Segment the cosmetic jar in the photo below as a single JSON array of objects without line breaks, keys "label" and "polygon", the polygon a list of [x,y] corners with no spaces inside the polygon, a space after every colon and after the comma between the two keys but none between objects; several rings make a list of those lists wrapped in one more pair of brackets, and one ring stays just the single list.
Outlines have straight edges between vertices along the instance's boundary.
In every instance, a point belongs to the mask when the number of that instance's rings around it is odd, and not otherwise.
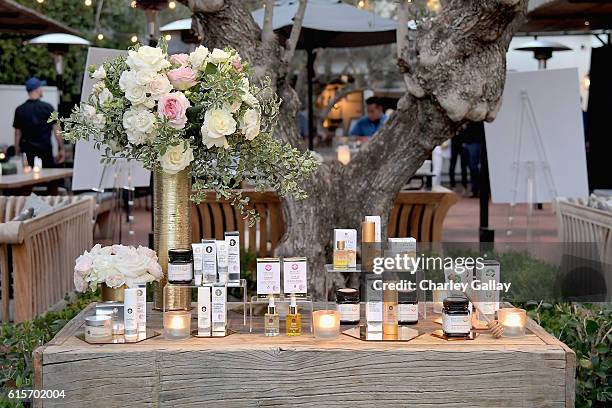
[{"label": "cosmetic jar", "polygon": [[112,309],[108,309],[96,309],[96,315],[101,316],[107,316],[111,317],[111,323],[112,335],[124,335],[124,326],[123,321],[119,320],[118,312],[117,308]]},{"label": "cosmetic jar", "polygon": [[360,296],[358,290],[351,288],[341,288],[336,291],[336,308],[340,315],[340,320],[341,324],[358,324],[360,320]]},{"label": "cosmetic jar", "polygon": [[105,315],[93,315],[85,318],[85,340],[90,343],[103,342],[107,342],[112,340],[112,320],[111,316]]},{"label": "cosmetic jar", "polygon": [[403,325],[410,325],[418,323],[418,303],[417,294],[416,290],[411,291],[403,290],[397,290],[398,298],[397,312],[398,320],[398,324]]},{"label": "cosmetic jar", "polygon": [[168,266],[168,281],[173,284],[191,284],[193,277],[193,254],[191,249],[170,249],[168,252],[169,259]]},{"label": "cosmetic jar", "polygon": [[468,299],[462,296],[449,296],[443,300],[443,325],[442,323],[444,334],[449,337],[464,337],[469,336],[472,327],[469,308],[469,303]]}]

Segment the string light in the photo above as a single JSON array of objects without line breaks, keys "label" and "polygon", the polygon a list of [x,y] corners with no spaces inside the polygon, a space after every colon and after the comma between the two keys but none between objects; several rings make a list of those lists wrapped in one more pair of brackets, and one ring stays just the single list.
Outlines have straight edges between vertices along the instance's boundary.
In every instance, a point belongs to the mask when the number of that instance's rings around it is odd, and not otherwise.
[{"label": "string light", "polygon": [[367,5],[366,4],[364,0],[360,0],[358,3],[358,8],[363,8]]},{"label": "string light", "polygon": [[134,34],[131,38],[131,42],[133,43],[137,43],[138,41],[138,37],[135,35]]},{"label": "string light", "polygon": [[84,0],[84,1],[85,6],[89,6],[88,7],[92,5],[92,0]]},{"label": "string light", "polygon": [[37,0],[37,3],[41,4],[44,3],[44,0]]},{"label": "string light", "polygon": [[584,25],[586,26],[590,26],[590,22],[587,20],[585,20]]},{"label": "string light", "polygon": [[176,5],[176,2],[175,1],[171,1],[168,3],[168,7],[171,9],[175,9]]},{"label": "string light", "polygon": [[131,8],[136,8],[137,5],[136,0],[132,0],[130,4]]},{"label": "string light", "polygon": [[97,36],[97,39],[101,41],[102,40],[104,39],[104,35],[101,33],[100,32]]},{"label": "string light", "polygon": [[172,38],[170,34],[166,34],[164,38],[165,38],[166,41],[170,41]]}]

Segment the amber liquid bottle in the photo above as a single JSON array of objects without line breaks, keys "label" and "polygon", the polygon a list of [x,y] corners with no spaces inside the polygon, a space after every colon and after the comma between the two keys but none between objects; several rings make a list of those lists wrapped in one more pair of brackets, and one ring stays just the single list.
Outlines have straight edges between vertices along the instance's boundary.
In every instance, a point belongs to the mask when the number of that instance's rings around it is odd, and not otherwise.
[{"label": "amber liquid bottle", "polygon": [[302,326],[301,315],[298,310],[297,304],[295,296],[291,295],[291,302],[289,307],[289,311],[286,318],[286,336],[297,336],[301,335],[302,330]]}]

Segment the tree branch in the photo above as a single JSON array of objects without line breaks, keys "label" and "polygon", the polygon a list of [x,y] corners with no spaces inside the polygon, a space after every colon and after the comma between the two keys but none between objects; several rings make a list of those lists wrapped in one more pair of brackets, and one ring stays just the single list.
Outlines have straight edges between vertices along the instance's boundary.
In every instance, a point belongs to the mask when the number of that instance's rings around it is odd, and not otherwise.
[{"label": "tree branch", "polygon": [[307,0],[300,0],[296,13],[293,19],[293,24],[289,39],[287,40],[285,52],[283,56],[283,61],[286,65],[290,63],[294,55],[301,32],[305,13],[307,4]]},{"label": "tree branch", "polygon": [[264,18],[261,38],[263,43],[267,45],[271,43],[275,40],[275,36],[273,30],[273,13],[275,0],[265,0],[264,5]]}]

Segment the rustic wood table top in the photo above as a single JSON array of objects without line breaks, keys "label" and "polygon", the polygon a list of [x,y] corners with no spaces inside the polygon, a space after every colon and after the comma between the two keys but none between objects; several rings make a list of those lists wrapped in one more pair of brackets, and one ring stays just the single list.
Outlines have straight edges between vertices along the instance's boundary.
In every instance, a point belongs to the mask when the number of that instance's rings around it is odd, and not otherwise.
[{"label": "rustic wood table top", "polygon": [[43,169],[38,173],[31,172],[27,174],[18,174],[4,175],[0,176],[0,189],[13,189],[45,183],[56,180],[72,177],[73,173],[73,169],[59,168],[54,168],[50,169]]},{"label": "rustic wood table top", "polygon": [[[419,331],[419,336],[408,342],[366,342],[344,335],[334,340],[315,340],[310,331],[309,311],[303,310],[303,334],[297,338],[284,336],[284,322],[281,318],[281,336],[265,338],[262,328],[263,316],[254,316],[256,324],[253,334],[242,323],[241,304],[231,304],[228,319],[236,333],[224,338],[191,338],[177,341],[167,340],[161,335],[139,343],[91,345],[76,337],[83,329],[84,317],[94,313],[94,305],[90,305],[61,330],[52,341],[37,349],[34,354],[35,384],[42,389],[68,387],[72,396],[83,404],[89,393],[89,386],[95,378],[116,390],[128,376],[127,370],[141,377],[145,387],[132,396],[122,395],[116,406],[174,406],[182,397],[186,406],[207,406],[214,403],[218,406],[292,406],[301,400],[316,406],[348,406],[346,388],[357,394],[350,396],[350,406],[369,406],[382,397],[380,391],[384,388],[426,393],[414,397],[412,406],[422,406],[434,396],[422,390],[431,389],[440,390],[435,400],[453,406],[487,407],[500,406],[561,407],[573,406],[575,355],[570,349],[529,319],[525,337],[495,339],[484,331],[471,341],[448,341],[432,336],[431,332],[442,327],[433,320],[440,317],[435,315],[413,327]],[[161,332],[161,312],[148,311],[148,327]],[[380,401],[379,406],[404,406],[402,394]],[[45,400],[39,406],[55,406],[61,402]],[[383,381],[392,381],[395,386],[383,385]],[[192,330],[197,324],[192,312]]]}]

